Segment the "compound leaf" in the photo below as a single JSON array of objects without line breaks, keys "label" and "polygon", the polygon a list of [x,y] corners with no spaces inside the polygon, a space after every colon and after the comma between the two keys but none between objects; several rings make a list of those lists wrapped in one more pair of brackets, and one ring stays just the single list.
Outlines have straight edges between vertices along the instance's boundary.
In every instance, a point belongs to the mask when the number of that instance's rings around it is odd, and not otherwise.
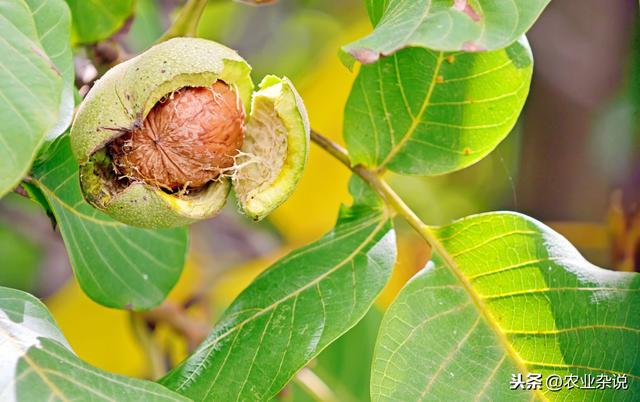
[{"label": "compound leaf", "polygon": [[[562,400],[599,401],[631,401],[640,399],[640,279],[638,274],[609,271],[595,266],[586,261],[568,241],[544,225],[530,218],[515,213],[489,213],[464,219],[434,230],[439,245],[433,261],[406,285],[385,315],[376,348],[372,373],[372,397],[373,401],[404,400],[450,401],[455,400],[498,401]],[[541,374],[542,389],[523,390],[517,381],[519,373],[526,384],[531,374]],[[546,380],[558,376],[565,382],[576,379],[577,386],[559,388]],[[594,389],[579,389],[589,384],[590,377]],[[598,381],[604,384],[599,390]]]}]

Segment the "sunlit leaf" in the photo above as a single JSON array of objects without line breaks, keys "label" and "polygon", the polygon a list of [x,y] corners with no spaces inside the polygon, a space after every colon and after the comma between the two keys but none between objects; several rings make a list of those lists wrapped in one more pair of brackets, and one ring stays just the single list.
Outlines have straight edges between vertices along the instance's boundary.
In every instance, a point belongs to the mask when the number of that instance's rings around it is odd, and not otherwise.
[{"label": "sunlit leaf", "polygon": [[134,4],[133,0],[66,0],[71,10],[73,19],[73,28],[75,39],[81,43],[93,43],[110,37],[120,29],[132,13]]},{"label": "sunlit leaf", "polygon": [[[2,124],[0,128],[0,196],[15,187],[28,170],[40,145],[59,120],[61,99],[64,83],[60,72],[45,50],[40,41],[45,25],[43,19],[38,18],[38,25],[32,11],[24,0],[0,0],[0,53],[2,57],[0,63],[0,120]],[[57,36],[59,32],[54,26],[51,34]],[[54,9],[50,14],[54,15],[59,11]]]},{"label": "sunlit leaf", "polygon": [[71,349],[44,305],[34,297],[21,291],[0,287],[0,354],[2,361],[0,368],[0,401],[37,401],[58,400],[63,401],[80,400],[103,401],[186,401],[187,399],[155,383],[129,378],[108,373],[89,365],[78,358]]},{"label": "sunlit leaf", "polygon": [[368,310],[388,279],[395,259],[394,233],[386,213],[370,204],[360,204],[343,211],[335,229],[320,240],[296,251],[279,261],[261,275],[233,302],[207,340],[186,360],[160,382],[181,393],[198,401],[267,400],[275,396],[294,374],[337,338],[358,322]]},{"label": "sunlit leaf", "polygon": [[345,51],[363,63],[373,63],[382,56],[388,56],[405,47],[422,47],[435,50],[448,51],[462,50],[466,51],[493,50],[509,46],[528,30],[551,0],[367,0],[367,7],[372,21],[377,24],[373,32],[367,36],[344,47]]},{"label": "sunlit leaf", "polygon": [[421,175],[436,175],[458,170],[477,162],[493,150],[510,132],[517,120],[529,90],[532,72],[532,56],[525,38],[506,49],[481,53],[445,53],[422,49],[406,49],[373,65],[363,66],[354,84],[345,109],[344,135],[354,164],[360,163],[373,168],[387,168],[398,173]]},{"label": "sunlit leaf", "polygon": [[187,246],[187,229],[149,230],[131,227],[116,221],[92,207],[84,201],[80,189],[77,164],[72,155],[68,136],[60,138],[50,149],[47,159],[33,168],[33,179],[46,196],[53,210],[65,243],[75,275],[82,288],[93,300],[110,307],[139,310],[151,308],[161,303],[178,280],[184,264]]},{"label": "sunlit leaf", "polygon": [[[402,400],[449,401],[453,400],[498,401],[565,400],[580,401],[635,401],[640,397],[640,275],[603,270],[587,262],[567,240],[533,219],[515,213],[491,213],[468,218],[434,230],[440,244],[439,255],[403,289],[384,317],[375,353],[372,382],[373,401]],[[542,374],[541,390],[510,390],[512,377],[519,373],[526,383],[528,374]],[[577,385],[554,392],[547,387],[546,379],[554,374],[567,381],[567,376],[576,376]],[[589,375],[594,380],[609,377],[602,389],[578,389],[588,384]],[[628,389],[622,389],[620,379],[626,377]]]}]

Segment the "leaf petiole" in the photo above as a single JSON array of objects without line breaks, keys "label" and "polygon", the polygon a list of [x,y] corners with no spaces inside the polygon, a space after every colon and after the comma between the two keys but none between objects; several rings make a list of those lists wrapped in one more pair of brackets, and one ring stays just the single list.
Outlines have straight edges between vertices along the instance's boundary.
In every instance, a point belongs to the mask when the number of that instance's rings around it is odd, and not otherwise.
[{"label": "leaf petiole", "polygon": [[[311,135],[312,141],[325,150],[366,182],[384,200],[385,204],[406,220],[429,245],[433,251],[442,258],[451,272],[459,281],[478,309],[485,314],[487,322],[498,336],[501,343],[516,363],[521,373],[528,373],[527,369],[501,330],[498,323],[487,312],[487,308],[484,301],[473,288],[470,282],[445,247],[432,231],[431,227],[422,221],[415,213],[389,185],[388,183],[372,170],[362,165],[352,166],[348,152],[328,138],[312,130]],[[541,400],[545,399],[536,391]]]}]

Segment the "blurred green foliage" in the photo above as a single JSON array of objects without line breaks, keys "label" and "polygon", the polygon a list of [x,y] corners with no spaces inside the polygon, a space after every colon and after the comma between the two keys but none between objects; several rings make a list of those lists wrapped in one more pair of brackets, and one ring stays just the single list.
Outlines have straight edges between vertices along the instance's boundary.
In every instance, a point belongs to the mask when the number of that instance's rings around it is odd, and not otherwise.
[{"label": "blurred green foliage", "polygon": [[30,292],[33,292],[36,286],[38,278],[39,268],[42,256],[42,252],[39,246],[33,241],[20,232],[14,229],[7,223],[0,221],[0,267],[0,285]]}]

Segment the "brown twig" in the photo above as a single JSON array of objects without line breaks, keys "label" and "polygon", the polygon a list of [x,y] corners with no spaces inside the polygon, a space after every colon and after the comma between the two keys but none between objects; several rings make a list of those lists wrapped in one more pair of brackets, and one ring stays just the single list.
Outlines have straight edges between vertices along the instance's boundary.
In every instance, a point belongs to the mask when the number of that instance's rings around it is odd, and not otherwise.
[{"label": "brown twig", "polygon": [[21,196],[29,199],[30,198],[27,192],[22,185],[18,185],[13,191],[15,193]]},{"label": "brown twig", "polygon": [[148,326],[143,314],[136,312],[130,312],[130,321],[132,330],[139,343],[148,363],[148,372],[147,377],[150,379],[155,380],[161,377],[166,373],[167,369],[166,365],[164,363],[164,359],[162,351],[154,340],[152,333]]},{"label": "brown twig", "polygon": [[206,338],[210,329],[209,325],[201,321],[188,316],[186,311],[174,303],[166,300],[162,305],[152,310],[140,313],[145,320],[151,323],[164,323],[168,325],[175,331],[181,335],[186,339],[190,350],[192,350]]}]

